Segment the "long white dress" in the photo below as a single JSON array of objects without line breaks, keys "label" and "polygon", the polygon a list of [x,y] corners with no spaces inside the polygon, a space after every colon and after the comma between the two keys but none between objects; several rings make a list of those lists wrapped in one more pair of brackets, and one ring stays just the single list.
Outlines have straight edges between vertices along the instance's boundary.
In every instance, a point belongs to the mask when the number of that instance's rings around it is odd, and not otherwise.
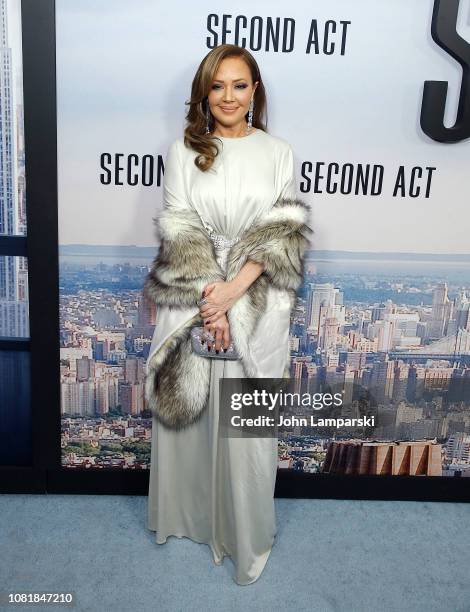
[{"label": "long white dress", "polygon": [[[172,431],[153,419],[148,508],[148,528],[156,532],[156,542],[163,545],[169,536],[187,537],[210,546],[215,564],[221,564],[225,555],[230,555],[236,569],[234,580],[241,585],[251,584],[261,575],[270,554],[276,533],[274,493],[278,459],[278,438],[228,438],[219,436],[219,379],[223,377],[246,377],[240,361],[211,360],[211,383],[208,404],[200,421],[181,431]],[[220,151],[212,168],[204,174],[194,164],[196,152],[185,147],[182,137],[169,146],[165,165],[164,200],[174,206],[193,207],[216,232],[232,239],[250,227],[255,217],[271,207],[279,197],[296,197],[293,151],[287,142],[259,129],[247,136],[238,138],[223,137],[218,143]],[[250,343],[259,377],[282,377],[289,358],[290,301],[287,293],[269,286],[268,307],[261,319]],[[149,356],[179,327],[198,312],[198,308],[176,308],[158,307],[156,325]],[[217,260],[224,270],[228,247],[217,249]]]}]

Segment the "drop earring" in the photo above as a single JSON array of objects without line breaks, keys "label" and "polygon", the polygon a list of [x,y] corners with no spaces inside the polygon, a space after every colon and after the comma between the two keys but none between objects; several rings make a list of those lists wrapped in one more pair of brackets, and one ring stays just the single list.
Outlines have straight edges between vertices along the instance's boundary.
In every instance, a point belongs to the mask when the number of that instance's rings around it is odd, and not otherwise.
[{"label": "drop earring", "polygon": [[207,98],[206,105],[206,124],[205,133],[206,135],[210,134],[210,116],[209,103]]},{"label": "drop earring", "polygon": [[251,131],[252,127],[252,123],[254,104],[254,100],[253,96],[251,97],[248,115],[248,121],[246,133],[248,134]]}]

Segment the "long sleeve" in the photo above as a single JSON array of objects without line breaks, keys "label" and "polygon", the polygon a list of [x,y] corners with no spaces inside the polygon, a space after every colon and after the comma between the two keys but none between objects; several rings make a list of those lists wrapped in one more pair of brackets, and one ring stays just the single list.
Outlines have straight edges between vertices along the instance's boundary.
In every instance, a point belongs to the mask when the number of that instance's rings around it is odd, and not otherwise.
[{"label": "long sleeve", "polygon": [[160,240],[160,246],[144,285],[144,293],[158,304],[178,307],[197,306],[197,302],[201,297],[203,287],[208,283],[223,279],[224,275],[217,263],[214,254],[212,242],[204,230],[197,212],[189,204],[184,188],[183,171],[178,151],[179,143],[175,140],[170,146],[166,157],[165,166],[162,212],[153,219],[157,229],[157,235]]},{"label": "long sleeve", "polygon": [[170,210],[175,213],[182,213],[190,211],[191,207],[188,201],[185,189],[183,170],[179,149],[180,143],[176,140],[169,146],[164,165],[163,196],[163,209]]},{"label": "long sleeve", "polygon": [[297,193],[294,160],[294,154],[291,146],[287,145],[280,159],[279,178],[280,185],[279,194],[279,198],[297,198]]}]

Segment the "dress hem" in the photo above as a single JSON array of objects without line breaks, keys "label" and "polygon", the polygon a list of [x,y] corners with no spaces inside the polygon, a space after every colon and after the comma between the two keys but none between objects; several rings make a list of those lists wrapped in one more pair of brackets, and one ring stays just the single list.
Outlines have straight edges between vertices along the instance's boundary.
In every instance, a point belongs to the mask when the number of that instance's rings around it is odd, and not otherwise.
[{"label": "dress hem", "polygon": [[[184,534],[172,533],[174,534],[169,534],[165,537],[163,541],[158,541],[158,534],[156,537],[156,543],[160,545],[166,544],[169,537],[176,537],[180,539],[184,537],[199,544],[203,544],[208,545],[212,553],[213,560],[216,565],[222,565],[225,556],[232,556],[228,553],[224,552],[222,556],[219,560],[215,560],[217,556],[212,545],[206,541],[200,540],[192,536]],[[157,532],[157,529],[147,528],[152,531]]]},{"label": "dress hem", "polygon": [[[218,560],[216,560],[216,555],[213,546],[209,543],[185,534],[174,533],[165,535],[163,542],[158,540],[158,534],[156,537],[156,543],[160,545],[166,544],[169,537],[186,538],[199,544],[205,544],[211,549],[214,564],[218,566],[222,566],[226,556],[230,558],[234,563],[233,556],[228,552],[223,552],[222,557]],[[273,548],[275,540],[275,535],[274,537],[271,546],[268,551],[264,552],[264,557],[260,571],[253,579],[247,582],[239,582],[233,575],[232,577],[235,583],[241,586],[247,586],[257,581],[262,574],[264,570]],[[158,530],[148,527],[149,530],[156,532]]]}]

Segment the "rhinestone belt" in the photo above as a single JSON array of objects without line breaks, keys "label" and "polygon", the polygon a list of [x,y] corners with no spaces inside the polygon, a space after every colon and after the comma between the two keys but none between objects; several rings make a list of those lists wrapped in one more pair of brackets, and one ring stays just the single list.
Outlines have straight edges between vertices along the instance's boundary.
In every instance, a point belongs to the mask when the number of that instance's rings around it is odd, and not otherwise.
[{"label": "rhinestone belt", "polygon": [[224,235],[217,234],[212,227],[206,221],[202,220],[205,228],[211,240],[213,241],[215,248],[228,248],[232,246],[237,243],[241,239],[238,236],[232,239],[229,238]]},{"label": "rhinestone belt", "polygon": [[232,246],[237,243],[240,239],[239,237],[233,238],[235,239],[230,239],[223,235],[213,233],[209,235],[214,244],[215,248],[228,248]]}]

